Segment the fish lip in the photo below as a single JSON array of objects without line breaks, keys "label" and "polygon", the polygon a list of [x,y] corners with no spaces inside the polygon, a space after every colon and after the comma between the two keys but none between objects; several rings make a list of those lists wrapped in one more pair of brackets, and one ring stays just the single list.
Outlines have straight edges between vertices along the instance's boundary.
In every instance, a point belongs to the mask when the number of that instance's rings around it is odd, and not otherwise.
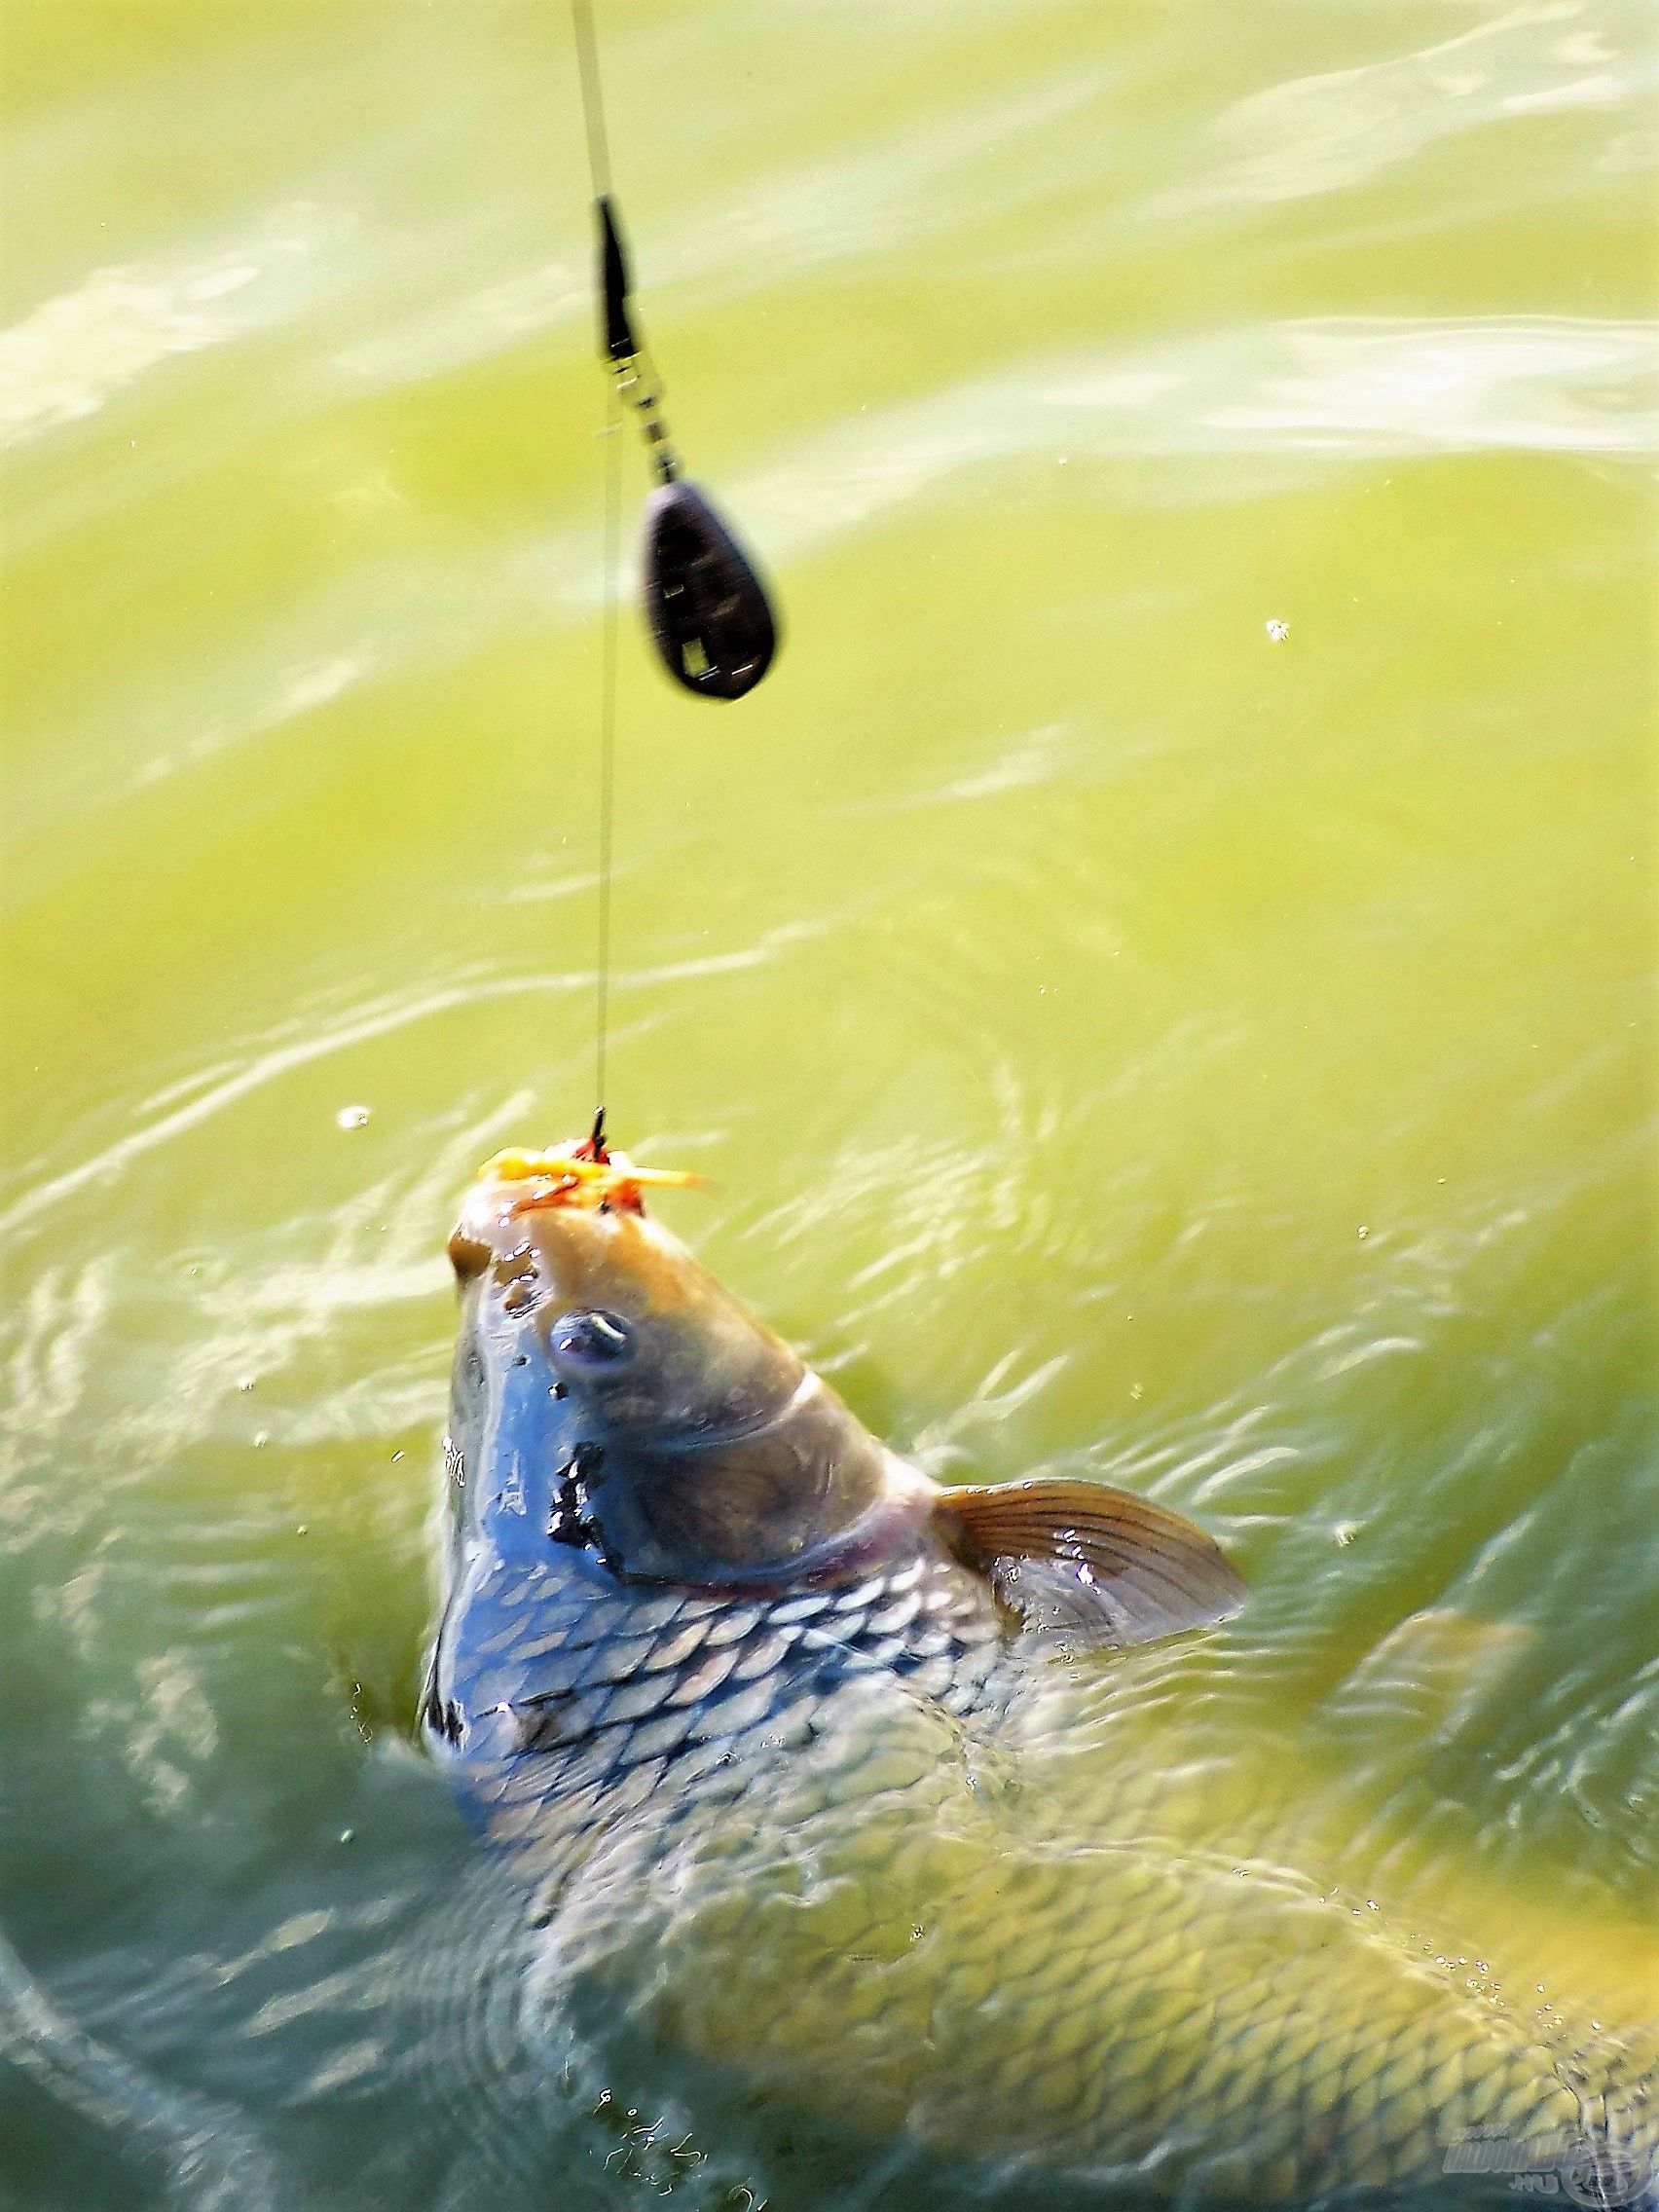
[{"label": "fish lip", "polygon": [[483,1273],[496,1258],[494,1248],[486,1239],[475,1235],[464,1216],[448,1238],[446,1248],[447,1256],[459,1282],[463,1284]]},{"label": "fish lip", "polygon": [[485,1169],[466,1192],[447,1244],[448,1258],[462,1288],[493,1269],[538,1250],[537,1222],[551,1219],[575,1220],[595,1224],[625,1224],[669,1263],[687,1261],[690,1254],[658,1217],[616,1205],[521,1210],[526,1184]]}]

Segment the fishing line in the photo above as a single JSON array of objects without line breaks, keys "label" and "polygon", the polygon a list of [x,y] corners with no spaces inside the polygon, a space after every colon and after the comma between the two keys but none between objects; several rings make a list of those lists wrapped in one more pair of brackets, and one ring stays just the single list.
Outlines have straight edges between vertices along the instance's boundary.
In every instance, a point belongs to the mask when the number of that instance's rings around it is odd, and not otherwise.
[{"label": "fishing line", "polygon": [[637,415],[657,484],[646,505],[640,575],[644,611],[659,659],[674,681],[696,695],[734,701],[758,684],[776,654],[779,628],[766,591],[754,566],[702,492],[685,478],[662,413],[660,382],[631,316],[631,275],[613,193],[599,53],[591,0],[570,0],[598,236],[602,354],[611,370],[605,428],[607,447],[599,748],[599,825],[596,1009],[596,1118],[589,1145],[603,1159],[611,940],[621,500],[619,425],[625,407]]},{"label": "fishing line", "polygon": [[[603,1157],[608,1014],[612,885],[621,489],[620,396],[614,381],[608,386],[602,433],[606,454],[605,520],[602,564],[601,688],[598,746],[598,833],[596,960],[595,1116],[590,1142]],[[591,0],[571,0],[590,176],[595,203],[602,205],[609,192],[609,156]]]},{"label": "fishing line", "polygon": [[577,57],[591,181],[596,202],[609,195],[610,187],[609,157],[595,30],[590,0],[571,0],[572,25]]},{"label": "fishing line", "polygon": [[599,741],[599,796],[596,982],[595,1121],[592,1139],[597,1154],[603,1158],[603,1123],[606,1092],[611,931],[621,502],[621,403],[613,386],[608,393],[604,433],[606,444],[606,507],[603,568],[602,662]]}]

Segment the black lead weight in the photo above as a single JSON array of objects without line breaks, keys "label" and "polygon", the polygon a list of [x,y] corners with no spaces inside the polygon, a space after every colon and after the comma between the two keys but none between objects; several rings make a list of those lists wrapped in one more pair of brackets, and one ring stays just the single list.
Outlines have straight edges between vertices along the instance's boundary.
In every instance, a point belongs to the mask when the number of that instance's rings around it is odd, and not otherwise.
[{"label": "black lead weight", "polygon": [[617,394],[636,412],[659,486],[646,504],[641,584],[646,619],[659,656],[672,680],[700,696],[733,701],[747,694],[764,676],[777,650],[777,625],[767,594],[753,565],[703,494],[684,479],[661,411],[660,392],[630,311],[632,281],[627,251],[602,151],[603,132],[592,130],[598,113],[597,65],[587,10],[577,6],[576,26],[584,72],[584,103],[589,113],[598,227],[602,350],[616,379]]},{"label": "black lead weight", "polygon": [[679,477],[659,486],[646,504],[642,568],[642,595],[653,642],[669,676],[695,694],[728,700],[742,697],[761,680],[775,655],[778,630],[768,597],[754,567],[700,490]]}]

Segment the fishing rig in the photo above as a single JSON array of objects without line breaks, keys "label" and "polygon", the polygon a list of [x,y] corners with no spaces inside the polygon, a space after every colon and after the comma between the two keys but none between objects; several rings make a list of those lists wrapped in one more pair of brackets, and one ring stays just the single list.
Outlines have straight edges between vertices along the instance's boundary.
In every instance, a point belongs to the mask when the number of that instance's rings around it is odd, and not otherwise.
[{"label": "fishing rig", "polygon": [[609,370],[599,768],[598,913],[596,976],[596,1112],[589,1138],[558,1159],[601,1171],[579,1178],[580,1191],[605,1193],[604,1172],[612,1161],[604,1136],[609,988],[621,490],[617,423],[625,412],[635,413],[656,482],[645,508],[640,586],[646,623],[658,656],[671,679],[694,695],[725,701],[741,699],[763,679],[778,649],[779,625],[761,577],[704,492],[686,477],[663,414],[661,382],[634,320],[629,259],[612,185],[598,48],[591,0],[571,0],[596,224],[602,357]]}]

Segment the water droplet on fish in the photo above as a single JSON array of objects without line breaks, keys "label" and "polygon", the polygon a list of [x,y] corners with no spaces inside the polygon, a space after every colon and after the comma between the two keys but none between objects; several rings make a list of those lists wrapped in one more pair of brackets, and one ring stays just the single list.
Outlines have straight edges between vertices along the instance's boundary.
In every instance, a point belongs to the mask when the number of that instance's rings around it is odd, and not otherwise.
[{"label": "water droplet on fish", "polygon": [[349,1105],[340,1109],[336,1115],[337,1125],[343,1130],[355,1130],[366,1126],[371,1119],[371,1109],[365,1105]]}]

